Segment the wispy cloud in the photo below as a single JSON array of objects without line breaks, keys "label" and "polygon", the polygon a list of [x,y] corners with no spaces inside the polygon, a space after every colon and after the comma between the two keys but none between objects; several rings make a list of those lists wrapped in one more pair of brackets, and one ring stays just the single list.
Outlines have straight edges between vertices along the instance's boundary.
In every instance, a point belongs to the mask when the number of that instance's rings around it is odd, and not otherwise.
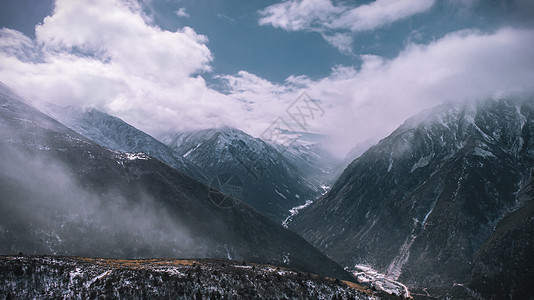
[{"label": "wispy cloud", "polygon": [[321,33],[322,37],[330,44],[335,47],[341,52],[347,54],[351,54],[352,52],[352,45],[354,40],[351,34],[345,33],[331,33],[333,34]]},{"label": "wispy cloud", "polygon": [[235,21],[235,19],[230,17],[226,15],[221,13],[217,13],[217,17],[220,17],[218,18],[223,19],[229,21],[230,23],[234,23]]},{"label": "wispy cloud", "polygon": [[361,31],[371,30],[382,27],[412,16],[429,10],[434,4],[435,0],[377,0],[369,4],[363,5],[344,11],[339,17],[334,19],[328,26],[333,29],[348,29],[354,32]]},{"label": "wispy cloud", "polygon": [[175,11],[175,14],[179,17],[189,17],[189,15],[186,11],[186,8],[184,7],[181,8]]},{"label": "wispy cloud", "polygon": [[261,16],[259,23],[261,25],[269,25],[289,31],[312,30],[320,30],[326,27],[333,22],[334,18],[342,14],[349,9],[345,6],[336,6],[329,0],[289,0],[269,6],[259,12]]},{"label": "wispy cloud", "polygon": [[24,61],[31,60],[36,58],[37,54],[35,50],[35,45],[33,41],[22,33],[18,31],[6,28],[0,28],[0,48],[3,53],[7,55],[12,56]]},{"label": "wispy cloud", "polygon": [[389,25],[395,22],[429,10],[434,4],[435,0],[377,0],[371,3],[354,7],[343,4],[336,4],[329,0],[289,0],[269,6],[259,12],[261,16],[259,25],[269,25],[289,31],[316,31],[321,33],[325,40],[343,52],[348,52],[352,39],[346,32],[356,32],[372,30]]}]

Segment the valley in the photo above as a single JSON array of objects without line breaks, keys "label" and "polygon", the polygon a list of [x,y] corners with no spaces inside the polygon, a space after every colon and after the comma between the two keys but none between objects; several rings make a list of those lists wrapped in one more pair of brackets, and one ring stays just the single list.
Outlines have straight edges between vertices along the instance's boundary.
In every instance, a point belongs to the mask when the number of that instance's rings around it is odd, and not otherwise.
[{"label": "valley", "polygon": [[[57,263],[72,269],[67,290],[74,295],[86,293],[121,294],[118,290],[92,289],[107,278],[137,282],[158,295],[161,290],[142,281],[140,275],[116,270],[144,270],[156,276],[183,276],[192,263],[216,274],[227,272],[232,279],[236,270],[252,268],[270,281],[280,275],[284,286],[266,287],[264,283],[256,282],[244,289],[270,294],[269,289],[285,289],[303,271],[339,279],[324,286],[309,282],[295,294],[274,294],[273,298],[310,296],[339,297],[343,299],[451,297],[455,299],[478,298],[511,292],[529,295],[518,283],[528,286],[530,278],[524,273],[506,277],[495,266],[501,264],[510,251],[517,254],[514,260],[528,266],[533,262],[528,257],[533,194],[531,172],[533,146],[534,110],[529,102],[498,100],[467,106],[442,106],[415,116],[352,162],[337,179],[324,175],[337,173],[326,170],[317,145],[295,144],[287,151],[229,127],[172,135],[159,141],[118,119],[97,111],[55,107],[51,115],[69,124],[70,128],[32,107],[5,86],[1,90],[1,132],[3,136],[0,173],[3,210],[1,228],[2,253],[69,255],[88,257],[35,256],[5,257],[4,279],[15,288],[10,264],[43,265],[27,274],[42,272],[56,274]],[[82,283],[72,283],[86,266],[99,269]],[[247,176],[245,165],[265,164],[262,176]],[[45,284],[39,293],[58,293],[49,280],[67,280],[49,276]],[[38,207],[39,217],[32,215],[32,222],[25,221],[24,207]],[[184,295],[199,293],[205,298],[206,287],[193,286]],[[248,296],[218,286],[219,295]],[[270,274],[265,264],[293,270]],[[165,257],[196,257],[200,260],[166,260]],[[357,292],[337,284],[348,281]],[[499,282],[509,282],[495,289],[487,284]],[[215,185],[209,179],[213,174],[219,174]],[[244,284],[234,277],[232,287]],[[508,273],[518,268],[507,265]],[[54,190],[47,187],[61,182]],[[210,282],[210,294],[216,284]],[[335,181],[331,188],[325,188],[331,181]],[[24,185],[28,179],[36,184]]]},{"label": "valley", "polygon": [[534,69],[534,1],[520,0],[279,0],[265,1],[193,0],[0,0],[0,299],[329,299],[498,300],[534,299]]}]

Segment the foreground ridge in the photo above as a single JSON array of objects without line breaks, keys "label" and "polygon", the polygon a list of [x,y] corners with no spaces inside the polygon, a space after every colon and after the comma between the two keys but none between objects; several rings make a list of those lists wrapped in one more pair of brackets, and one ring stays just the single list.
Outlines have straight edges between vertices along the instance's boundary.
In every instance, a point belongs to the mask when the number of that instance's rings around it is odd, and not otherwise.
[{"label": "foreground ridge", "polygon": [[90,298],[111,296],[116,297],[194,299],[252,299],[256,298],[267,299],[289,298],[294,299],[312,298],[331,299],[379,299],[380,295],[374,293],[358,284],[288,269],[261,264],[217,259],[117,259],[53,256],[0,256],[0,293],[6,295],[8,300],[15,296],[23,298]]}]

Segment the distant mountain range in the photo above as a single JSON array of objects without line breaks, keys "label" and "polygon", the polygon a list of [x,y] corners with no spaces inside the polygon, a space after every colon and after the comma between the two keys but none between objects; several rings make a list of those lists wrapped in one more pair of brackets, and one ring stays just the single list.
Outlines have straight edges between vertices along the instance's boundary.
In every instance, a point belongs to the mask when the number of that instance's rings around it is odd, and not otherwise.
[{"label": "distant mountain range", "polygon": [[530,272],[534,266],[534,251],[532,223],[533,213],[532,171],[534,166],[534,103],[530,100],[505,99],[483,101],[475,103],[441,106],[412,117],[390,135],[368,150],[348,166],[328,194],[295,217],[291,228],[345,267],[354,268],[355,264],[370,266],[406,284],[414,290],[440,297],[455,294],[461,298],[473,296],[496,299],[525,299],[534,297],[531,287],[534,283]]},{"label": "distant mountain range", "polygon": [[342,279],[353,279],[350,275],[296,234],[271,221],[246,204],[240,202],[230,208],[222,208],[214,204],[216,200],[227,196],[210,189],[204,184],[146,154],[122,152],[100,146],[25,103],[5,86],[0,86],[0,227],[0,253],[54,254],[128,258],[151,257],[217,257],[269,263]]},{"label": "distant mountain range", "polygon": [[291,209],[316,198],[321,195],[323,182],[332,181],[331,166],[338,162],[315,144],[303,144],[297,143],[288,147],[269,144],[253,137],[237,129],[227,127],[184,133],[177,133],[161,137],[160,141],[117,118],[92,108],[71,107],[63,107],[50,104],[41,108],[48,114],[79,134],[102,146],[118,151],[147,154],[208,185],[212,185],[219,176],[234,176],[242,189],[241,195],[232,195],[252,206],[263,214],[280,223],[288,217]]},{"label": "distant mountain range", "polygon": [[280,223],[285,220],[291,208],[304,204],[308,200],[313,200],[320,195],[321,188],[319,183],[306,176],[301,164],[288,158],[287,154],[283,155],[285,149],[278,149],[262,140],[251,136],[234,128],[225,127],[217,129],[210,129],[164,136],[159,139],[179,154],[195,163],[213,180],[217,180],[218,176],[230,174],[237,177],[243,187],[242,200],[255,208],[263,214]]}]

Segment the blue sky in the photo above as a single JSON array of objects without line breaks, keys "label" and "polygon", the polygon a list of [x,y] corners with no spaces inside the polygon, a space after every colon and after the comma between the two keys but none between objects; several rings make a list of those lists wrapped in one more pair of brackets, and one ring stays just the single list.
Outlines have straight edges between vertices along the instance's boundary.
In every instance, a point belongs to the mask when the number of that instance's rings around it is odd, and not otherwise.
[{"label": "blue sky", "polygon": [[[145,12],[153,17],[153,22],[163,29],[174,31],[184,26],[191,26],[197,33],[207,36],[209,40],[208,45],[214,56],[212,64],[214,74],[234,74],[243,69],[274,82],[281,82],[291,75],[306,75],[315,80],[329,75],[334,65],[357,65],[361,64],[358,54],[373,54],[392,59],[403,49],[408,40],[424,43],[437,39],[453,31],[476,28],[486,31],[490,31],[503,26],[525,26],[534,20],[532,13],[513,1],[438,1],[427,11],[376,29],[354,34],[353,52],[349,53],[342,53],[323,39],[316,31],[289,31],[278,28],[258,24],[263,9],[281,1],[191,0],[174,1],[166,0],[144,1]],[[3,9],[0,13],[0,26],[19,30],[29,36],[35,36],[34,27],[53,11],[54,0],[28,0],[4,1]],[[337,1],[347,5],[366,4],[374,1]],[[178,16],[176,12],[181,9],[186,15]]]},{"label": "blue sky", "polygon": [[201,0],[85,1],[58,0],[0,1],[0,80],[34,101],[93,106],[115,115],[152,134],[227,125],[235,126],[259,137],[277,118],[287,118],[290,126],[299,127],[288,117],[286,109],[302,92],[306,92],[324,108],[324,116],[310,121],[309,127],[293,129],[324,133],[330,136],[336,152],[341,155],[356,143],[385,136],[409,116],[423,109],[451,101],[469,101],[492,97],[530,93],[534,77],[533,34],[534,4],[527,0],[387,0],[365,1],[301,0],[273,1]]}]

